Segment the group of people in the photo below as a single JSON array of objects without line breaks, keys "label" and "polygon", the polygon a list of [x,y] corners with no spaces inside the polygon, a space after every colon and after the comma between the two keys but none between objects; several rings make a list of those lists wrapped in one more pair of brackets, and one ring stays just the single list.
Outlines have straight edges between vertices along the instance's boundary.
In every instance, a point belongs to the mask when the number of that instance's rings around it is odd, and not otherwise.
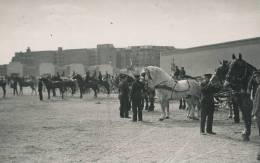
[{"label": "group of people", "polygon": [[[136,73],[134,82],[130,85],[129,84],[127,80],[127,77],[122,76],[120,79],[119,86],[119,96],[118,96],[120,103],[120,108],[119,106],[120,113],[120,117],[123,118],[132,118],[129,116],[129,112],[132,108],[133,115],[132,120],[133,122],[142,121],[143,117],[142,112],[144,108],[144,101],[145,101],[147,97],[145,97],[148,90],[147,84],[144,79],[145,78],[145,74],[140,75]],[[152,109],[147,111],[153,111],[153,107],[152,107],[147,108],[147,109]]]}]

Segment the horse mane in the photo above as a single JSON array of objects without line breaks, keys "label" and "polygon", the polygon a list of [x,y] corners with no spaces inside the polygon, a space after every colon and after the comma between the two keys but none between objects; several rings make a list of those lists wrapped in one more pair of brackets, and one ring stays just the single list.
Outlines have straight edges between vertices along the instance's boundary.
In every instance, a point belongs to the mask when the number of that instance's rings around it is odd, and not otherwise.
[{"label": "horse mane", "polygon": [[158,79],[166,80],[170,80],[172,79],[171,77],[167,72],[160,68],[155,66],[147,66],[149,67],[145,67],[150,71],[151,74],[152,72],[152,77]]}]

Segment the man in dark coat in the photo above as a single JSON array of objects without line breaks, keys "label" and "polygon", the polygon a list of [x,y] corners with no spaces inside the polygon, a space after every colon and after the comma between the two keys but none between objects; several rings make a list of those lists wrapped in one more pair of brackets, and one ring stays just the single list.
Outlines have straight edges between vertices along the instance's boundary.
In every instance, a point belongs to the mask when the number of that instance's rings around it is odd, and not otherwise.
[{"label": "man in dark coat", "polygon": [[18,95],[17,84],[18,86],[18,79],[16,76],[12,81],[11,87],[13,88],[13,95],[16,95],[14,94]]},{"label": "man in dark coat", "polygon": [[129,88],[128,84],[127,79],[126,77],[122,77],[120,78],[119,87],[119,97],[118,95],[120,102],[120,108],[119,106],[120,113],[120,117],[123,118],[129,118],[129,106],[130,108],[129,103],[130,105],[129,98]]},{"label": "man in dark coat", "polygon": [[141,121],[143,120],[142,115],[142,100],[143,96],[142,98],[144,91],[144,85],[140,80],[140,75],[135,75],[135,81],[133,83],[131,92],[130,96],[132,103],[133,118],[133,122],[136,122],[137,120],[137,113],[138,115],[138,120]]},{"label": "man in dark coat", "polygon": [[42,92],[43,86],[42,79],[40,78],[38,82],[38,90],[39,94],[39,98],[42,102],[43,98]]},{"label": "man in dark coat", "polygon": [[201,119],[200,130],[201,134],[205,135],[205,124],[207,119],[207,123],[206,132],[209,134],[216,134],[216,133],[212,131],[213,120],[214,110],[214,99],[213,95],[217,92],[217,90],[210,82],[211,74],[205,74],[205,79],[201,84],[201,90],[202,94],[201,99]]},{"label": "man in dark coat", "polygon": [[184,67],[181,67],[180,74],[179,72],[180,79],[184,79],[186,75],[186,71],[185,71]]}]

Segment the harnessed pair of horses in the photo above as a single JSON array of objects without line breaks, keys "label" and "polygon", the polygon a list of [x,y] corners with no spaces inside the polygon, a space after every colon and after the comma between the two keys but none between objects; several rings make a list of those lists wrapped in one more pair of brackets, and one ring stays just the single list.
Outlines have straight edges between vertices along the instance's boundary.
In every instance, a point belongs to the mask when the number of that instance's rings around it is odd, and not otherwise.
[{"label": "harnessed pair of horses", "polygon": [[[180,86],[181,88],[182,82],[173,79],[163,70],[157,67],[153,66],[149,66],[143,69],[148,77],[148,86],[156,88],[158,98],[161,105],[161,109],[162,113],[159,120],[169,119],[169,100],[178,100],[185,97],[190,109],[193,115],[195,111],[195,107],[199,107],[200,103],[199,101],[201,93],[200,82],[193,79],[186,80],[186,83],[189,83],[189,89],[181,91],[175,90],[175,87]],[[248,83],[256,68],[248,63],[241,59],[237,59],[227,67],[226,74],[223,74],[217,71],[215,75],[212,76],[210,82],[215,84],[221,80],[217,79],[223,77],[220,85],[224,88],[230,87],[232,89],[233,95],[232,93],[233,102],[241,111],[244,118],[244,123],[245,129],[242,135],[244,140],[248,140],[251,132],[251,122],[252,102],[250,98],[250,95],[246,93]]]},{"label": "harnessed pair of horses", "polygon": [[53,96],[56,96],[56,89],[59,89],[62,99],[64,98],[64,94],[69,88],[71,91],[72,96],[75,93],[76,89],[76,83],[72,80],[68,79],[64,79],[56,77],[52,78],[48,77],[43,77],[38,80],[41,82],[43,82],[47,90],[48,95],[48,99],[50,99],[50,93],[52,90]]},{"label": "harnessed pair of horses", "polygon": [[102,80],[103,81],[99,80],[98,80],[91,78],[87,80],[86,80],[79,74],[75,74],[73,77],[73,79],[77,80],[78,85],[80,93],[80,98],[83,98],[83,93],[87,91],[85,90],[92,89],[94,92],[94,97],[97,98],[97,95],[101,88],[105,88],[105,91],[106,89],[108,96],[110,93],[110,87],[109,82],[105,80],[106,81]]}]

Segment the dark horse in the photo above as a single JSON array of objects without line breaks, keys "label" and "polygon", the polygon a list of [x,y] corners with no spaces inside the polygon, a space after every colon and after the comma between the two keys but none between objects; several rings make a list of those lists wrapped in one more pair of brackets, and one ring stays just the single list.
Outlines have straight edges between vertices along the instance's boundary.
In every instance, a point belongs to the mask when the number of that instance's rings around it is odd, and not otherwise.
[{"label": "dark horse", "polygon": [[98,91],[100,87],[104,87],[106,90],[108,95],[109,93],[110,95],[110,85],[108,81],[104,80],[100,81],[101,80],[94,80],[94,82],[97,82],[98,86]]},{"label": "dark horse", "polygon": [[[249,137],[251,133],[251,122],[252,102],[248,93],[247,95],[247,89],[248,83],[250,79],[253,74],[257,69],[253,66],[246,62],[242,59],[242,55],[240,54],[238,59],[233,62],[229,67],[229,68],[228,72],[226,76],[226,80],[224,84],[225,87],[230,86],[234,92],[232,93],[232,97],[233,107],[237,107],[241,110],[244,121],[245,130],[244,131],[242,135],[244,141],[249,141]],[[238,121],[239,121],[239,113],[238,109],[233,109],[238,111],[234,113]]]},{"label": "dark horse", "polygon": [[17,77],[16,79],[19,85],[20,89],[20,90],[19,94],[22,95],[23,93],[23,87],[30,87],[32,90],[31,94],[35,93],[36,95],[36,87],[35,89],[36,85],[36,81],[32,80],[33,79],[27,80],[26,80],[23,78]]},{"label": "dark horse", "polygon": [[2,87],[3,93],[3,99],[6,95],[6,84],[7,84],[6,80],[2,79],[0,79],[0,86]]},{"label": "dark horse", "polygon": [[[233,108],[232,99],[232,89],[230,88],[224,88],[224,83],[226,79],[226,76],[229,70],[229,67],[231,63],[226,60],[223,60],[223,62],[220,62],[220,66],[218,66],[216,70],[216,74],[211,79],[213,84],[217,84],[219,89],[220,87],[221,89],[215,95],[216,102],[219,104],[221,104],[224,102],[225,102],[224,104],[228,105],[229,111],[229,116],[227,117],[232,118],[233,116],[233,109],[238,109],[234,107]],[[235,110],[234,112],[236,112]]]},{"label": "dark horse", "polygon": [[[65,92],[69,89],[71,90],[71,94],[74,95],[76,91],[76,82],[72,80],[67,78],[63,78],[54,76],[54,77],[51,78],[52,81],[58,81],[63,82],[64,88],[64,92]],[[56,95],[55,90],[54,88],[53,92],[54,96]]]},{"label": "dark horse", "polygon": [[41,79],[46,87],[48,94],[48,99],[50,99],[50,93],[51,89],[52,91],[56,89],[57,87],[60,91],[60,93],[62,97],[63,100],[64,96],[64,87],[65,89],[64,82],[62,81],[52,81],[51,79],[45,78],[44,77],[40,79],[40,81]]},{"label": "dark horse", "polygon": [[76,76],[72,76],[74,77],[72,78],[77,80],[80,92],[80,98],[83,98],[83,92],[85,92],[85,90],[91,88],[94,92],[94,97],[97,97],[98,85],[98,83],[91,80],[88,81],[84,80],[82,76],[78,74],[74,75]]}]

